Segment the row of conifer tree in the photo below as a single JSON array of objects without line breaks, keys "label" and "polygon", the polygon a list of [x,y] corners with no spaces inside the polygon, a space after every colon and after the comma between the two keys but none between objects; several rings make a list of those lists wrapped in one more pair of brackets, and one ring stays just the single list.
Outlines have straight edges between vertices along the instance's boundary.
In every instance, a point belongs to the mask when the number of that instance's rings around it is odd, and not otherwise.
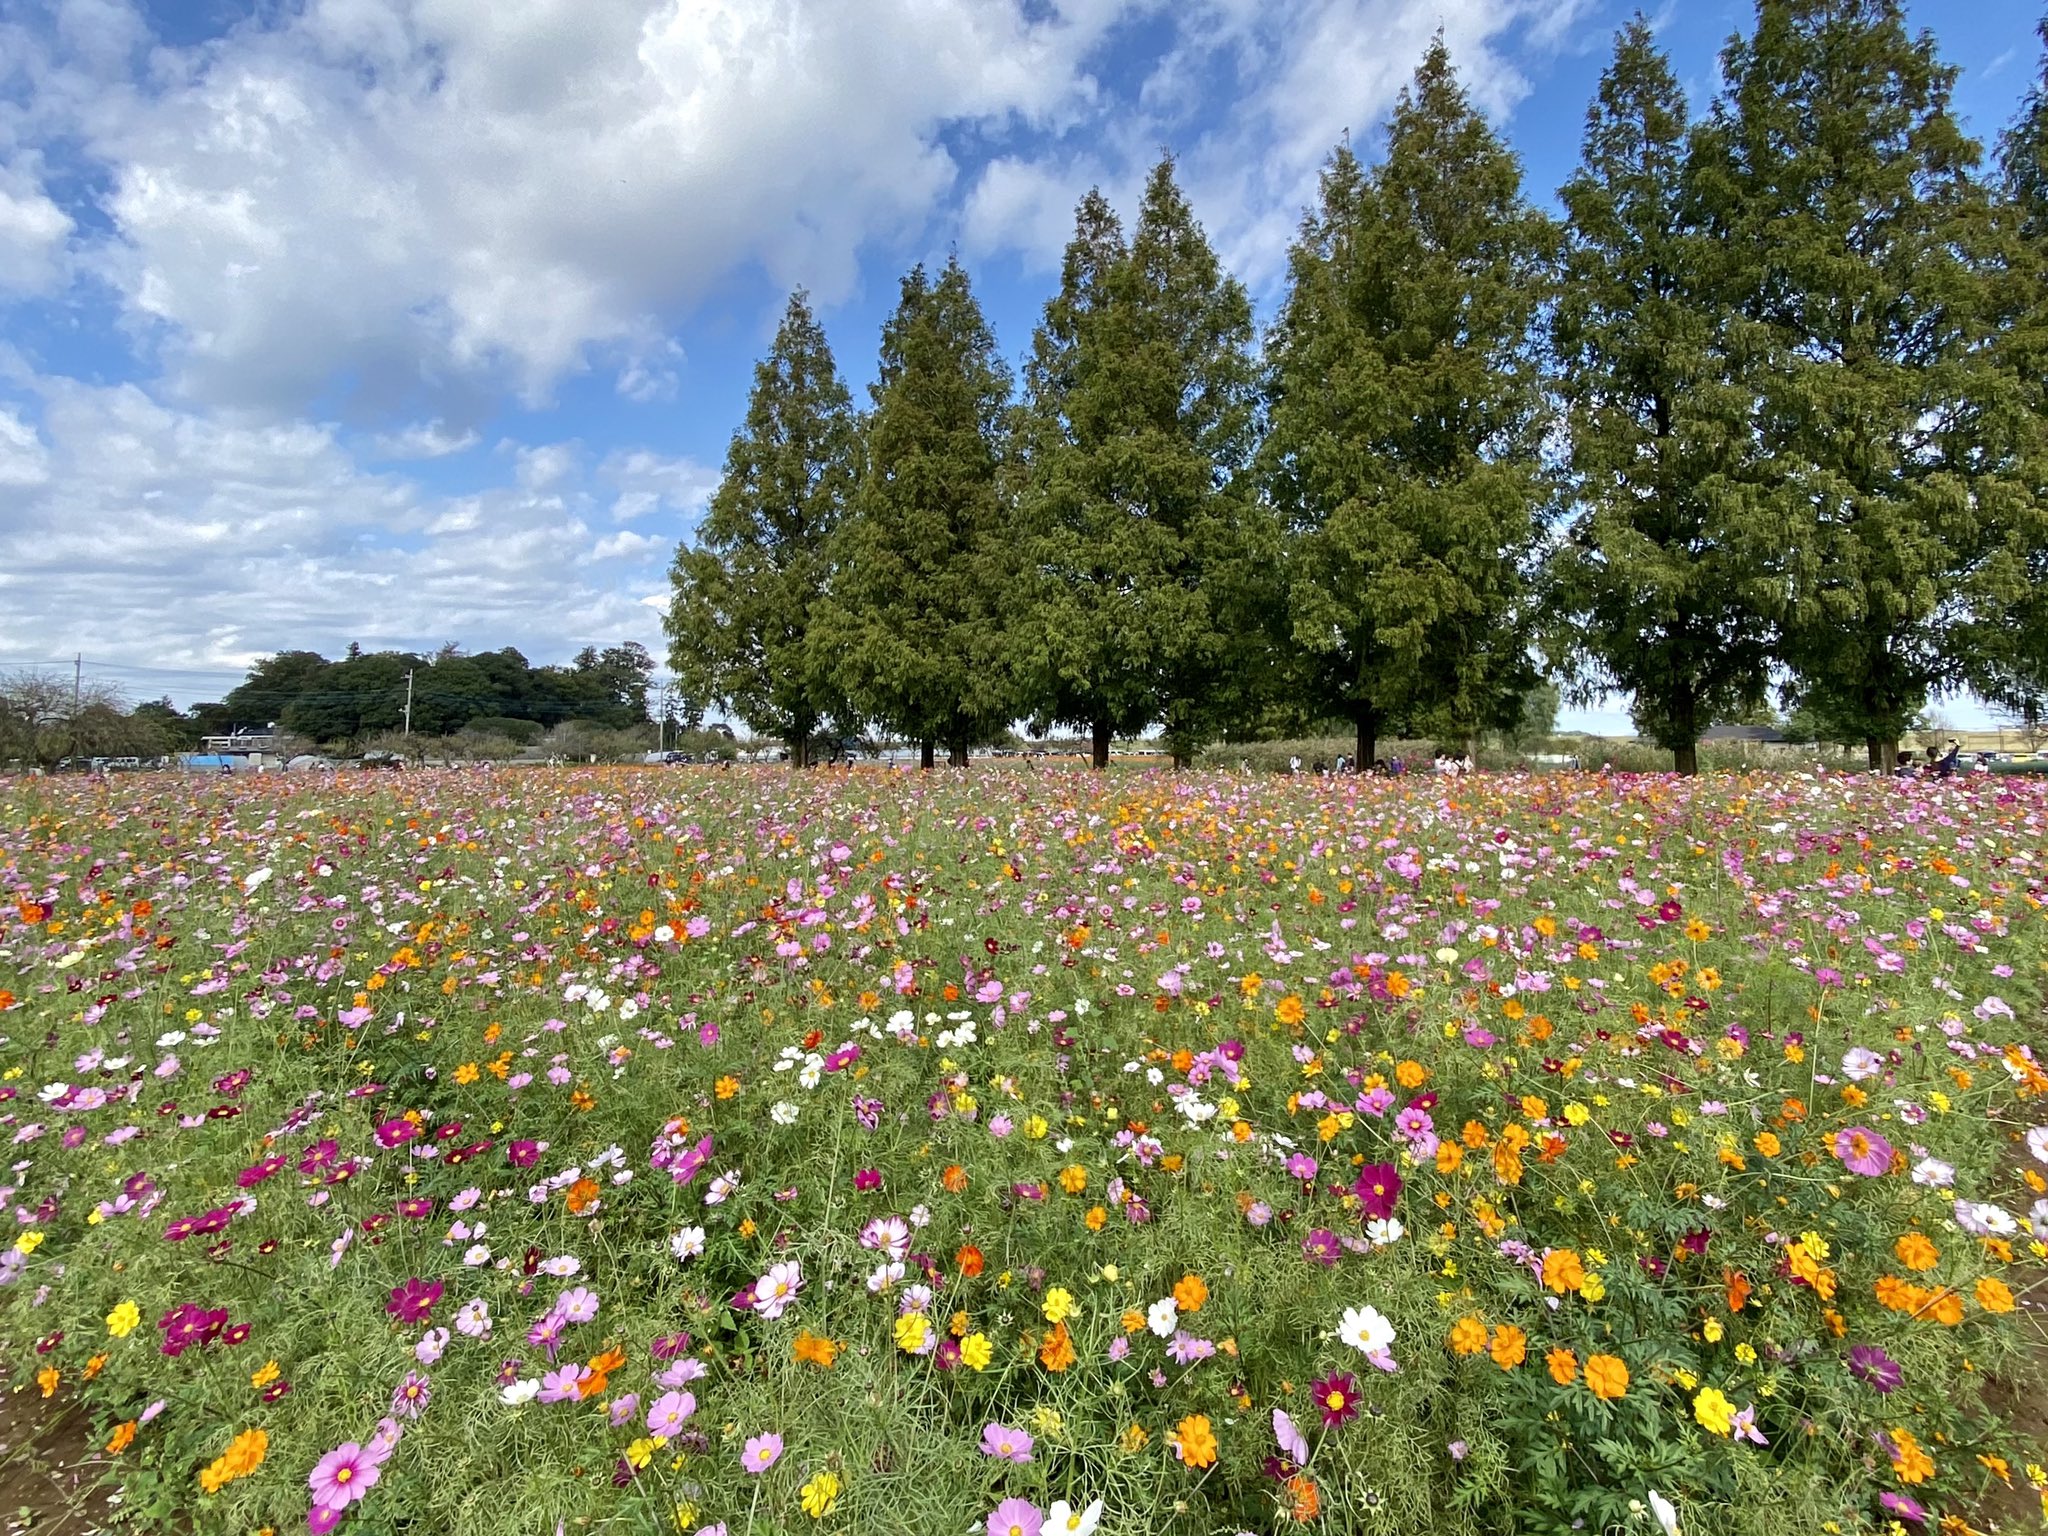
[{"label": "row of conifer tree", "polygon": [[2033,712],[2048,671],[2048,99],[2037,84],[1989,158],[1951,114],[1954,73],[1893,0],[1759,0],[1753,29],[1725,46],[1719,96],[1697,118],[1644,20],[1620,32],[1556,219],[1527,200],[1517,159],[1470,101],[1439,38],[1393,109],[1376,165],[1337,147],[1291,251],[1286,289],[1264,338],[1163,160],[1127,233],[1099,191],[1086,196],[1017,387],[959,263],[905,277],[866,412],[856,410],[803,294],[791,299],[702,525],[674,563],[670,661],[684,692],[786,738],[800,764],[820,738],[872,726],[955,757],[1020,721],[1088,733],[1102,762],[1112,738],[1158,727],[1179,761],[1218,736],[1349,722],[1364,765],[1383,736],[1456,738],[1511,721],[1543,672],[1575,694],[1627,693],[1639,728],[1692,771],[1701,730],[1779,694],[1888,767],[1895,741],[1930,698],[1966,689],[2013,712]]}]

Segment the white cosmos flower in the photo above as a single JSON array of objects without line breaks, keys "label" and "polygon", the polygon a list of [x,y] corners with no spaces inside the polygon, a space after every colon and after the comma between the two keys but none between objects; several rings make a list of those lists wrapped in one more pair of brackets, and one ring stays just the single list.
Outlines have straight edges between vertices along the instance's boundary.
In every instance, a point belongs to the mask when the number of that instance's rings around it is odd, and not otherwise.
[{"label": "white cosmos flower", "polygon": [[802,1281],[799,1261],[792,1260],[774,1264],[755,1284],[756,1310],[763,1319],[771,1321],[778,1320],[801,1288]]},{"label": "white cosmos flower", "polygon": [[1074,1511],[1066,1500],[1057,1500],[1049,1508],[1043,1527],[1048,1536],[1092,1536],[1100,1522],[1104,1507],[1104,1500],[1098,1497],[1082,1510]]},{"label": "white cosmos flower", "polygon": [[500,1390],[501,1401],[508,1406],[516,1406],[532,1401],[537,1395],[540,1389],[539,1379],[526,1378],[514,1382]]},{"label": "white cosmos flower", "polygon": [[1147,1326],[1154,1335],[1161,1338],[1168,1338],[1175,1332],[1178,1320],[1178,1302],[1169,1296],[1153,1303],[1147,1311]]},{"label": "white cosmos flower", "polygon": [[787,1126],[795,1123],[799,1114],[799,1106],[788,1101],[778,1101],[771,1107],[770,1118],[776,1125]]},{"label": "white cosmos flower", "polygon": [[1340,1321],[1339,1337],[1347,1344],[1364,1354],[1370,1355],[1388,1348],[1396,1336],[1392,1324],[1374,1307],[1368,1305],[1361,1308],[1346,1308]]},{"label": "white cosmos flower", "polygon": [[702,1226],[687,1226],[669,1238],[669,1248],[679,1263],[686,1263],[692,1258],[703,1254],[706,1246],[706,1232]]},{"label": "white cosmos flower", "polygon": [[1681,1530],[1675,1505],[1654,1490],[1648,1490],[1648,1499],[1652,1512],[1665,1536],[1681,1536]]}]

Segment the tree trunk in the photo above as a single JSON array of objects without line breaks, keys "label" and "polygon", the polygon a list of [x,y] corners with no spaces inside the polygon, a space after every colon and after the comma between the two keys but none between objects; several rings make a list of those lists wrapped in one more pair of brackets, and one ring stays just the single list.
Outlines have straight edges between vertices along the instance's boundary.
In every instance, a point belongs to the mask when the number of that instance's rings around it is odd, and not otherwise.
[{"label": "tree trunk", "polygon": [[1672,702],[1673,723],[1683,742],[1683,746],[1674,748],[1674,771],[1681,776],[1697,776],[1698,770],[1699,711],[1697,696],[1687,678],[1675,687]]},{"label": "tree trunk", "polygon": [[935,758],[935,742],[928,738],[921,741],[920,746],[920,770],[929,771],[934,768]]},{"label": "tree trunk", "polygon": [[810,742],[810,735],[808,731],[798,729],[791,744],[791,764],[793,769],[803,769],[809,766]]},{"label": "tree trunk", "polygon": [[1110,723],[1105,720],[1096,720],[1092,726],[1092,767],[1097,770],[1103,770],[1108,766],[1112,736]]},{"label": "tree trunk", "polygon": [[1374,766],[1377,740],[1377,716],[1371,711],[1361,711],[1356,718],[1356,760],[1353,771],[1360,773],[1368,772]]},{"label": "tree trunk", "polygon": [[949,747],[949,767],[966,769],[969,765],[969,750],[966,744],[954,744]]},{"label": "tree trunk", "polygon": [[1866,741],[1868,764],[1872,771],[1890,774],[1896,770],[1898,749],[1896,740],[1885,740],[1870,736]]}]

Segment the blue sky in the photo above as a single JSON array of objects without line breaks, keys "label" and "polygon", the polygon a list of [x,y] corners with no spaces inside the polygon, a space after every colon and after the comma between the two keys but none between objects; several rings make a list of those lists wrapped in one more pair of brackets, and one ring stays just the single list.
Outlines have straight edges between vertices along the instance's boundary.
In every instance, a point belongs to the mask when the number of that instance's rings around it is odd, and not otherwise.
[{"label": "blue sky", "polygon": [[[0,0],[0,668],[85,656],[95,675],[138,697],[217,698],[253,657],[283,648],[518,646],[537,662],[563,659],[584,643],[639,638],[658,653],[668,556],[699,515],[788,288],[811,288],[849,381],[863,389],[900,273],[959,250],[1011,358],[1023,356],[1080,194],[1097,182],[1125,209],[1159,151],[1170,148],[1210,235],[1270,315],[1292,230],[1326,151],[1346,129],[1366,152],[1431,34],[1441,26],[1469,88],[1524,160],[1530,197],[1548,206],[1575,162],[1585,108],[1629,4],[1611,0],[157,0]],[[1956,104],[1975,133],[1994,138],[2038,71],[2037,0],[1909,5],[1962,72]],[[1751,17],[1747,0],[1667,0],[1652,18],[1697,106],[1712,97],[1719,46]],[[1981,716],[1967,700],[1945,709],[1957,725]],[[1626,719],[1610,709],[1574,717],[1597,727]]]}]

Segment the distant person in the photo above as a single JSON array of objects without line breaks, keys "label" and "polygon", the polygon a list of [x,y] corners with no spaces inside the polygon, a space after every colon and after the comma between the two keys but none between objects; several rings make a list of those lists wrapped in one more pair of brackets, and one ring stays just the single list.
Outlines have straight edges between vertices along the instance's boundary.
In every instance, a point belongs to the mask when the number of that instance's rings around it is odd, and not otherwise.
[{"label": "distant person", "polygon": [[1299,775],[1301,771],[1301,758],[1297,755],[1291,755],[1288,770],[1290,775]]}]

